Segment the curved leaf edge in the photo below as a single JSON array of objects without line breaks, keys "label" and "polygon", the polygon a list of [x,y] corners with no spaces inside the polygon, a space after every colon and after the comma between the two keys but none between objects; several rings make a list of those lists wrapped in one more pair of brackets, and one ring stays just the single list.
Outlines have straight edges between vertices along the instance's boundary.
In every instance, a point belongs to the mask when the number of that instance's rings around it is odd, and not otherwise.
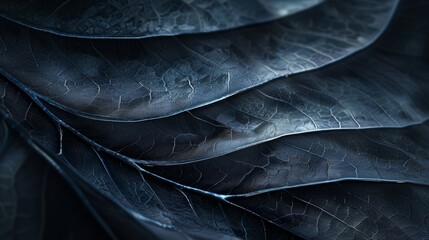
[{"label": "curved leaf edge", "polygon": [[298,71],[292,74],[276,77],[266,81],[230,92],[221,97],[208,101],[197,104],[194,104],[176,111],[169,112],[168,114],[163,114],[151,117],[135,118],[108,117],[106,116],[82,112],[67,106],[40,94],[34,92],[29,88],[23,84],[6,70],[0,66],[0,75],[2,75],[14,83],[20,88],[30,95],[34,95],[50,104],[65,111],[76,115],[85,118],[102,121],[121,122],[141,122],[171,117],[194,109],[201,108],[228,98],[243,92],[281,78],[295,76],[320,70],[333,65],[339,62],[349,58],[366,50],[377,42],[384,34],[392,22],[397,12],[397,10],[400,4],[400,0],[392,0],[393,4],[391,11],[384,25],[374,37],[355,51],[340,57],[332,61],[305,71]]},{"label": "curved leaf edge", "polygon": [[235,26],[230,28],[214,30],[210,30],[198,32],[192,32],[170,33],[166,33],[158,34],[154,33],[146,35],[140,35],[136,36],[132,35],[116,36],[111,35],[107,36],[99,36],[83,34],[75,34],[57,30],[53,28],[48,28],[23,20],[21,20],[7,13],[0,11],[0,17],[25,27],[35,30],[63,37],[72,38],[87,39],[98,40],[96,39],[105,40],[122,40],[141,39],[161,37],[188,36],[204,34],[218,33],[244,28],[251,26],[259,25],[275,21],[282,19],[296,16],[319,6],[326,3],[326,0],[322,0],[314,5],[286,15],[269,18],[264,20],[258,21],[253,22],[253,23]]}]

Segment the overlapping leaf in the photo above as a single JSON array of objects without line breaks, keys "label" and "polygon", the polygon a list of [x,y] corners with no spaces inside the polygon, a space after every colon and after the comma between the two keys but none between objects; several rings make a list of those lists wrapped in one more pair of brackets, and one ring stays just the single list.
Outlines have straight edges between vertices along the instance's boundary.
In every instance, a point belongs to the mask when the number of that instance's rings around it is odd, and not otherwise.
[{"label": "overlapping leaf", "polygon": [[[187,239],[191,238],[187,234],[178,232],[177,229],[168,229],[166,225],[155,224],[151,220],[148,224],[146,218],[124,208],[118,202],[109,198],[110,195],[106,196],[109,192],[103,183],[104,179],[91,175],[97,172],[91,171],[89,162],[85,169],[89,170],[89,174],[87,175],[88,181],[84,180],[80,174],[62,157],[63,148],[62,139],[63,132],[57,125],[52,123],[48,117],[30,101],[26,96],[21,94],[17,88],[5,81],[1,81],[1,88],[3,89],[2,102],[2,108],[3,118],[10,120],[16,124],[19,123],[17,127],[24,131],[23,136],[38,143],[31,145],[43,155],[45,160],[54,162],[56,168],[59,169],[62,176],[79,185],[81,191],[85,193],[87,199],[80,199],[83,201],[89,201],[92,206],[108,225],[108,227],[113,233],[112,237],[122,239],[141,239],[141,236],[145,236],[155,239],[162,239],[166,236],[173,235],[175,239]],[[42,151],[38,144],[42,145],[46,153]],[[16,154],[15,150],[11,149],[11,154]],[[93,180],[92,185],[87,182]],[[32,156],[37,155],[33,151]],[[80,154],[78,159],[82,159]],[[56,193],[63,193],[59,191]]]},{"label": "overlapping leaf", "polygon": [[[413,17],[409,17],[412,2],[402,2],[397,19],[409,18],[410,31],[398,20],[402,28],[394,28],[373,48],[324,70],[279,79],[202,108],[189,110],[218,100],[282,75],[310,70],[333,62],[368,45],[383,31],[396,5],[396,1],[355,0],[347,1],[333,0],[304,14],[267,24],[214,34],[135,40],[81,40],[55,36],[3,21],[1,30],[0,67],[8,80],[0,78],[0,113],[23,134],[36,149],[59,170],[80,194],[82,201],[91,203],[94,212],[102,216],[107,230],[121,239],[138,239],[144,236],[152,239],[289,239],[297,236],[309,239],[393,239],[420,239],[429,237],[427,222],[429,196],[427,184],[429,157],[427,138],[429,107],[428,61],[424,53],[426,34],[415,37],[408,33],[423,28],[428,15],[420,8]],[[137,87],[133,84],[159,84],[151,87],[166,90],[158,92],[145,86]],[[343,182],[347,179],[374,180],[378,182]],[[279,59],[294,62],[286,66],[279,66]],[[162,119],[147,120],[178,113],[182,113]],[[92,120],[87,118],[101,118],[108,121]],[[416,6],[426,6],[421,0]],[[408,184],[381,182],[404,182]]]},{"label": "overlapping leaf", "polygon": [[[2,79],[0,85],[3,90],[1,112],[6,113],[4,117],[17,123],[35,143],[41,151],[50,156],[68,176],[72,175],[73,180],[88,188],[96,194],[101,193],[104,200],[99,200],[105,205],[113,202],[114,206],[111,211],[118,211],[135,221],[144,229],[160,227],[162,230],[155,231],[155,237],[161,237],[157,234],[165,234],[168,229],[184,233],[182,239],[191,238],[216,239],[220,238],[281,239],[293,239],[294,237],[273,224],[266,222],[246,211],[228,204],[221,199],[213,198],[213,195],[200,195],[194,192],[181,188],[177,185],[161,181],[150,174],[142,172],[137,166],[133,167],[123,162],[106,155],[62,128],[54,122],[24,94],[16,87]],[[102,213],[112,217],[117,217],[113,213]],[[107,211],[102,209],[98,211]]]},{"label": "overlapping leaf", "polygon": [[400,182],[408,181],[425,184],[429,184],[429,121],[424,124],[400,129],[383,129],[336,131],[296,135],[286,137],[220,157],[196,163],[163,167],[148,168],[148,170],[178,183],[200,189],[228,196],[239,195],[252,195],[277,189],[317,184],[347,179],[370,180],[378,180]]},{"label": "overlapping leaf", "polygon": [[[307,187],[303,190],[286,190],[263,194],[252,197],[227,199],[227,202],[233,203],[257,214],[300,236],[306,237],[327,238],[354,236],[358,238],[400,236],[404,239],[426,236],[427,232],[423,224],[427,213],[425,203],[427,199],[425,188],[413,186],[400,188],[381,184],[368,187],[369,183],[364,183],[356,187],[357,183],[351,184],[329,185],[323,186]],[[146,174],[136,172],[126,165],[97,152],[97,150],[88,148],[87,143],[79,144],[81,142],[66,131],[60,137],[39,125],[37,129],[42,130],[43,137],[36,132],[33,136],[38,142],[59,141],[52,146],[57,146],[65,160],[100,191],[113,198],[115,197],[134,211],[143,211],[145,216],[160,218],[191,216],[195,214],[201,217],[201,211],[208,208],[203,208],[196,212],[195,208],[204,206],[204,202],[197,201],[202,197],[179,188],[162,183]],[[19,111],[15,108],[11,114],[15,119],[25,119],[26,123],[41,124],[36,107],[24,107]],[[3,101],[8,102],[19,99],[24,100],[11,91],[13,87],[9,86]],[[262,226],[249,219],[249,229],[253,229],[252,235],[261,237],[261,233],[255,228]],[[180,198],[170,196],[176,191],[181,194],[188,194]],[[232,215],[231,218],[246,222],[243,218]],[[234,213],[233,209],[228,208],[220,212]],[[215,205],[208,205],[212,215]],[[405,204],[411,204],[418,208],[410,208]],[[163,205],[163,203],[165,194],[169,197]],[[162,215],[157,215],[157,209],[161,209]],[[199,224],[189,224],[197,229]],[[269,229],[271,235],[277,232]],[[274,208],[270,207],[271,204],[280,207]],[[186,223],[191,223],[191,219],[186,219]],[[213,232],[204,232],[204,234],[213,234]],[[57,130],[48,123],[52,130]],[[226,229],[217,228],[218,232]],[[379,210],[382,206],[388,209]],[[403,207],[397,210],[397,205]],[[57,152],[53,148],[50,152]],[[197,236],[202,234],[196,231]],[[395,198],[391,197],[393,191]],[[409,225],[413,227],[402,228]],[[145,205],[141,206],[144,199]],[[172,210],[174,214],[169,215]]]},{"label": "overlapping leaf", "polygon": [[222,30],[264,22],[287,16],[310,8],[324,1],[322,0],[248,0],[244,2],[237,0],[211,0],[207,1],[195,0],[83,0],[40,0],[36,1],[26,0],[0,1],[0,15],[39,30],[51,32],[57,34],[76,37],[95,38],[142,38],[154,36],[176,35],[186,33],[198,33]]},{"label": "overlapping leaf", "polygon": [[51,103],[79,115],[111,120],[130,121],[145,120],[170,115],[214,102],[244,90],[282,76],[289,75],[318,68],[341,59],[369,45],[383,32],[395,10],[398,0],[361,0],[351,1],[333,0],[314,9],[310,12],[261,25],[217,33],[174,37],[164,37],[139,40],[88,40],[60,37],[23,27],[4,20],[0,21],[0,71],[22,88],[40,96]]},{"label": "overlapping leaf", "polygon": [[[420,69],[426,61],[388,53],[374,49],[335,65],[331,68],[287,78],[279,79],[265,85],[203,108],[167,118],[135,123],[106,122],[87,119],[47,106],[63,121],[71,126],[77,131],[113,153],[139,161],[144,164],[155,165],[166,165],[192,162],[218,156],[286,135],[323,130],[402,127],[423,122],[429,118],[429,101],[426,94],[429,90],[428,74],[413,74],[414,70]],[[423,69],[419,72],[428,72]]]}]

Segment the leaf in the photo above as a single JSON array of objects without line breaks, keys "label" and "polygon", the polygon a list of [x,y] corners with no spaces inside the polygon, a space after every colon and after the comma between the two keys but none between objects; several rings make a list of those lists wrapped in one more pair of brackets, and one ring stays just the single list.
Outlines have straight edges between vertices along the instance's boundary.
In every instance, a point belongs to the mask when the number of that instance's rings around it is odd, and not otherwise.
[{"label": "leaf", "polygon": [[248,198],[240,198],[232,201],[245,208],[251,209],[257,214],[306,239],[425,239],[429,234],[427,219],[429,215],[429,203],[428,186],[407,184],[377,183],[365,182],[343,182],[272,192]]},{"label": "leaf", "polygon": [[0,153],[0,239],[7,239],[95,239],[111,239],[109,235],[103,230],[99,224],[90,214],[64,180],[51,167],[17,136],[17,133],[1,120],[0,125],[0,134],[2,149]]},{"label": "leaf", "polygon": [[217,31],[273,20],[305,10],[323,2],[323,0],[267,0],[263,1],[255,0],[248,0],[245,4],[238,0],[225,1],[221,0],[200,1],[178,0],[164,0],[160,1],[146,0],[112,0],[108,1],[96,0],[41,0],[37,1],[25,0],[0,1],[0,15],[6,18],[39,30],[66,36],[90,38],[142,38],[156,36],[174,35],[188,33],[197,33]]},{"label": "leaf", "polygon": [[214,239],[221,238],[245,238],[248,234],[251,239],[261,239],[265,238],[272,239],[289,239],[293,236],[277,228],[242,210],[226,204],[218,199],[213,199],[206,195],[200,195],[178,187],[158,180],[127,165],[122,162],[100,154],[97,162],[93,151],[89,151],[83,145],[77,144],[76,140],[64,134],[64,156],[73,167],[90,184],[95,185],[106,197],[116,200],[131,214],[143,221],[161,224],[165,227],[196,236],[202,238]]},{"label": "leaf", "polygon": [[383,32],[395,10],[398,0],[365,0],[347,1],[336,0],[328,2],[306,14],[302,14],[265,24],[225,32],[175,37],[164,37],[139,40],[96,40],[65,38],[29,29],[7,21],[0,21],[0,72],[27,92],[75,114],[97,119],[121,121],[139,121],[169,116],[211,103],[279,77],[316,69],[339,60],[369,45]]},{"label": "leaf", "polygon": [[429,185],[429,121],[423,124],[404,128],[337,131],[321,132],[288,136],[220,157],[189,164],[147,168],[147,170],[180,184],[230,197],[237,196],[248,196],[276,190],[350,179],[363,180],[403,182],[411,182]]},{"label": "leaf", "polygon": [[70,114],[45,104],[44,106],[55,114],[58,120],[71,126],[77,133],[87,137],[89,142],[119,157],[126,158],[145,165],[167,165],[188,163],[219,156],[288,135],[329,130],[403,127],[423,122],[429,118],[429,101],[426,94],[429,90],[429,72],[422,68],[428,61],[372,49],[341,63],[319,71],[276,80],[265,85],[205,107],[167,118],[135,123],[125,122],[97,121]]},{"label": "leaf", "polygon": [[[294,236],[272,224],[266,222],[246,211],[228,204],[224,200],[215,198],[210,194],[201,195],[168,182],[135,166],[116,159],[101,152],[54,122],[24,94],[16,87],[3,80],[0,85],[3,90],[1,110],[3,117],[18,124],[24,135],[33,141],[33,146],[41,152],[47,158],[54,162],[66,178],[70,178],[89,194],[96,195],[89,197],[92,201],[94,207],[110,222],[118,221],[111,217],[125,216],[130,223],[122,222],[122,226],[138,224],[139,231],[147,231],[160,239],[171,231],[182,233],[182,238],[212,239],[225,238],[231,239],[240,238],[261,239],[294,239]],[[136,238],[141,235],[132,235]],[[103,206],[111,206],[104,209]]]},{"label": "leaf", "polygon": [[[103,94],[109,101],[99,101],[89,97],[87,85],[95,81],[92,77],[83,81],[80,77],[89,73],[102,77],[110,87],[131,86],[126,74],[112,73],[113,58],[107,58],[105,68],[100,70],[92,65],[82,46],[91,47],[94,55],[104,52],[94,45],[101,44],[108,50],[114,44],[124,70],[129,71],[131,53],[124,50],[124,43],[150,41],[154,44],[167,44],[173,37],[138,40],[88,40],[59,37],[29,29],[4,21],[1,35],[6,54],[0,54],[1,71],[8,79],[0,78],[0,116],[18,129],[36,151],[57,169],[85,204],[109,232],[121,239],[138,239],[143,236],[152,239],[293,239],[301,237],[308,239],[393,239],[421,239],[429,236],[427,221],[428,186],[407,183],[426,183],[427,142],[416,137],[426,138],[428,110],[428,60],[417,51],[419,44],[409,45],[416,52],[390,51],[391,45],[370,50],[322,70],[274,80],[262,86],[247,85],[234,93],[248,88],[252,89],[232,97],[224,93],[204,103],[211,105],[200,108],[177,106],[178,111],[158,116],[175,115],[163,119],[133,118],[129,115],[91,114],[81,106],[97,102],[98,106],[109,108],[117,91],[113,87],[106,92],[96,89],[95,95]],[[273,46],[271,25],[284,21],[297,28],[299,21],[318,27],[328,23],[330,29],[372,30],[372,37],[351,48],[346,48],[349,55],[371,43],[382,32],[397,2],[357,0],[344,2],[332,1],[304,14],[271,23],[220,33],[177,37],[193,41],[225,39],[225,34],[234,34],[240,49],[254,49],[255,45],[243,46],[238,34],[250,42],[255,40],[250,32],[260,34],[266,31],[268,40],[260,46]],[[303,157],[314,161],[295,174],[302,174],[302,181],[279,178],[269,183],[245,181],[249,169],[229,169],[227,163],[221,166],[228,171],[248,171],[238,173],[243,181],[233,178],[231,182],[212,183],[206,179],[216,175],[213,169],[197,180],[187,171],[178,176],[165,170],[174,167],[177,171],[203,164],[219,164],[233,157],[256,165],[261,150],[282,152],[298,156],[302,167]],[[76,58],[81,66],[69,68],[51,51],[52,44],[59,44]],[[321,174],[320,164],[324,163],[317,154],[330,163],[344,161],[360,167],[357,173],[339,164],[336,171]],[[41,82],[53,82],[61,78],[65,90],[75,88],[74,96],[62,95]],[[238,60],[276,62],[281,55],[270,58],[270,52],[261,50],[260,58],[242,58]],[[58,102],[52,96],[68,100],[76,103],[74,109]],[[218,91],[219,86],[209,82],[205,94]],[[330,39],[326,49],[345,47]],[[305,38],[311,43],[327,36],[324,30],[322,35]],[[29,39],[29,51],[24,55],[21,46]],[[161,54],[174,55],[172,44]],[[325,151],[314,148],[317,138]],[[180,89],[180,84],[174,80],[169,87]],[[354,173],[356,182],[343,182]],[[77,79],[74,83],[63,80],[65,76]],[[339,22],[343,14],[352,13],[344,17],[352,20]],[[402,39],[407,44],[411,37],[406,33]],[[182,61],[187,61],[183,54],[174,57]],[[185,98],[179,89],[176,99]],[[313,170],[319,170],[314,176],[306,173]],[[327,62],[337,62],[346,54]],[[45,95],[35,91],[35,83]],[[335,18],[325,20],[323,13]],[[340,27],[336,27],[349,22],[358,23]],[[385,183],[389,180],[408,184]],[[307,15],[313,22],[301,20]],[[191,87],[194,92],[196,87],[188,78]],[[285,165],[271,165],[279,170]],[[368,9],[369,5],[381,7]],[[386,34],[384,40],[394,35]],[[375,23],[369,27],[363,23]]]}]

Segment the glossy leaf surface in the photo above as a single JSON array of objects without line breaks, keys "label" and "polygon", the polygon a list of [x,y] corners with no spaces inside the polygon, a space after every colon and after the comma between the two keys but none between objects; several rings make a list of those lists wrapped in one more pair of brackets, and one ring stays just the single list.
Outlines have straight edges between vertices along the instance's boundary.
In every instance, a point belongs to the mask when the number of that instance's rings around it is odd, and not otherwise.
[{"label": "glossy leaf surface", "polygon": [[[146,165],[167,165],[198,161],[218,156],[284,136],[308,132],[315,132],[328,130],[403,127],[423,122],[429,118],[429,101],[426,94],[429,90],[427,69],[422,68],[428,61],[389,53],[376,49],[372,49],[327,69],[288,78],[279,79],[262,86],[206,107],[167,118],[135,123],[123,123],[91,120],[48,107],[63,121],[68,124],[81,134],[115,154],[130,158]],[[415,70],[423,74],[414,74]]]},{"label": "glossy leaf surface", "polygon": [[[332,0],[296,15],[261,24],[236,29],[233,20],[227,31],[207,33],[198,28],[194,35],[168,36],[140,39],[87,39],[60,36],[2,19],[0,25],[0,79],[0,116],[18,132],[13,138],[20,142],[24,138],[29,145],[8,143],[5,128],[0,131],[0,192],[0,233],[0,237],[71,235],[63,227],[76,226],[85,233],[120,239],[332,239],[429,239],[428,215],[429,189],[429,124],[429,59],[426,55],[428,10],[425,0],[401,1],[392,23],[385,32],[399,1],[389,0]],[[61,209],[62,204],[72,198],[60,196],[59,186],[75,191],[74,203],[80,201],[93,217],[83,214],[93,223],[70,225],[73,208]],[[44,202],[62,221],[46,222],[51,231],[41,231],[42,208],[34,207]],[[42,171],[53,167],[68,184],[58,184]],[[70,0],[53,13],[51,20],[76,6]],[[33,207],[27,209],[15,198],[14,191],[28,204],[32,201]],[[37,6],[43,2],[31,2],[35,12],[33,21],[40,17]],[[29,161],[22,153],[28,154],[46,162]],[[21,231],[13,231],[20,228],[24,218],[29,227]],[[245,25],[257,22],[247,18]],[[61,223],[58,231],[51,227]],[[30,10],[23,6],[21,14]],[[54,9],[58,2],[50,1]]]},{"label": "glossy leaf surface", "polygon": [[294,236],[278,227],[255,216],[247,211],[229,204],[221,199],[215,198],[210,194],[200,195],[192,191],[184,189],[177,185],[164,181],[158,177],[143,171],[139,168],[104,154],[51,121],[41,109],[34,105],[32,101],[17,88],[2,80],[0,85],[4,92],[2,99],[2,113],[6,113],[3,117],[20,125],[25,135],[34,141],[34,146],[51,159],[65,172],[66,177],[70,177],[81,186],[96,195],[101,193],[103,200],[97,200],[104,204],[114,204],[113,208],[104,213],[110,218],[119,216],[108,211],[117,211],[131,219],[130,222],[138,224],[140,229],[151,230],[161,228],[151,233],[155,237],[160,238],[170,230],[182,233],[181,239],[215,239],[222,238],[241,239],[251,233],[251,239],[294,239]]},{"label": "glossy leaf surface", "polygon": [[0,71],[21,88],[25,88],[53,104],[75,114],[98,119],[124,121],[138,121],[168,116],[214,102],[282,76],[313,70],[339,60],[371,44],[383,31],[388,24],[397,4],[398,0],[366,0],[348,1],[334,0],[320,6],[308,13],[260,25],[217,33],[172,37],[166,37],[137,40],[88,40],[60,37],[30,29],[9,22],[5,20],[0,20]]},{"label": "glossy leaf surface", "polygon": [[252,195],[281,188],[289,188],[316,184],[347,179],[355,179],[380,180],[398,182],[408,181],[425,184],[429,184],[429,122],[420,125],[397,129],[381,129],[338,131],[304,134],[286,137],[220,157],[195,163],[165,167],[146,168],[150,171],[179,183],[200,189],[226,195]]},{"label": "glossy leaf surface", "polygon": [[324,0],[248,0],[244,2],[237,0],[204,0],[106,0],[40,0],[36,1],[26,0],[5,0],[0,2],[0,15],[17,22],[39,30],[67,36],[90,38],[143,38],[156,36],[175,35],[187,33],[198,33],[224,30],[277,19],[308,9],[322,2]]}]

